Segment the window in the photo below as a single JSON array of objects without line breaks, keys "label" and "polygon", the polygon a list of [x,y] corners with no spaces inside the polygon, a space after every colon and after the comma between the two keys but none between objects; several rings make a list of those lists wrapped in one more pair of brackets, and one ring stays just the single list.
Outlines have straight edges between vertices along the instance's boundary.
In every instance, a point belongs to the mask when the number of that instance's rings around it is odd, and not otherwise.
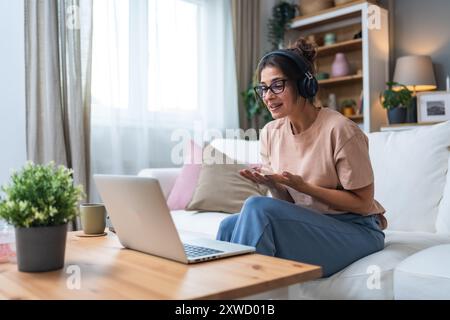
[{"label": "window", "polygon": [[197,29],[198,23],[198,4],[180,0],[160,0],[150,2],[148,11],[149,21],[149,90],[148,104],[149,110],[156,111],[174,110],[179,111],[191,111],[196,109],[198,105],[198,33]]},{"label": "window", "polygon": [[93,2],[93,35],[92,76],[92,102],[93,108],[102,107],[126,109],[128,105],[129,81],[128,82],[129,71],[129,1],[119,0],[97,0]]},{"label": "window", "polygon": [[169,112],[192,112],[198,109],[199,85],[199,7],[202,1],[175,0],[97,0],[94,3],[94,19],[92,87],[92,101],[93,115],[101,114],[101,110],[123,110],[128,114],[139,113],[143,111],[163,113]]}]

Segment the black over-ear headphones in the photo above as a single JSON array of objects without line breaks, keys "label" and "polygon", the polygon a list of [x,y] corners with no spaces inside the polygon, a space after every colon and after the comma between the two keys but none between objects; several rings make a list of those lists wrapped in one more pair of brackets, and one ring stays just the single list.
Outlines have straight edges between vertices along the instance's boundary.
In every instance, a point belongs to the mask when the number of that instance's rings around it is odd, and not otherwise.
[{"label": "black over-ear headphones", "polygon": [[277,50],[268,53],[262,58],[260,63],[270,56],[275,55],[285,57],[291,60],[297,65],[304,75],[305,76],[297,80],[297,89],[299,94],[306,99],[314,97],[317,93],[318,89],[318,83],[316,79],[312,74],[308,65],[301,56],[286,50]]}]

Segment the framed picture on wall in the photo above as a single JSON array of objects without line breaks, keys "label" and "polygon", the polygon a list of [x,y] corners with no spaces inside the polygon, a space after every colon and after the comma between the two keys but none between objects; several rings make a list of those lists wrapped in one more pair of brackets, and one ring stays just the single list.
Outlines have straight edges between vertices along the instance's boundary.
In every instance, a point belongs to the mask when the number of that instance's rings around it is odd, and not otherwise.
[{"label": "framed picture on wall", "polygon": [[422,123],[439,122],[450,120],[450,92],[442,91],[437,91],[433,92],[422,92],[417,94],[417,116],[418,123]]}]

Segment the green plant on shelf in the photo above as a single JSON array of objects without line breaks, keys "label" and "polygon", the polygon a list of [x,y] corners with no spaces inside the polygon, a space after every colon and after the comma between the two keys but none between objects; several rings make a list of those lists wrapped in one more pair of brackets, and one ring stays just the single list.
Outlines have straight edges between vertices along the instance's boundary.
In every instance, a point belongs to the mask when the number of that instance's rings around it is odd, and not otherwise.
[{"label": "green plant on shelf", "polygon": [[298,6],[285,1],[281,1],[272,8],[272,16],[268,22],[268,39],[272,46],[272,50],[276,50],[281,48],[283,46],[285,33],[287,27],[290,21],[295,17],[298,10]]},{"label": "green plant on shelf", "polygon": [[388,87],[380,96],[381,103],[383,107],[388,110],[398,107],[408,108],[412,106],[413,97],[412,92],[404,85],[392,81],[385,83]]},{"label": "green plant on shelf", "polygon": [[352,107],[352,108],[356,107],[356,103],[355,100],[351,99],[346,99],[341,102],[341,107],[343,108],[348,107]]}]

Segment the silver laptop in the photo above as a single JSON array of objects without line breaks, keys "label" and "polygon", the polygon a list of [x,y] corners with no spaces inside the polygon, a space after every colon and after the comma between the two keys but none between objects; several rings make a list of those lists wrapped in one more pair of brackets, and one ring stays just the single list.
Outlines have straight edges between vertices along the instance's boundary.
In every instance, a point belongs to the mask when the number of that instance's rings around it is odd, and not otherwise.
[{"label": "silver laptop", "polygon": [[247,253],[254,252],[256,248],[237,244],[204,238],[189,239],[186,243],[182,242],[174,223],[160,186],[157,179],[131,176],[94,175],[96,186],[105,205],[115,231],[122,245],[127,248],[158,256],[185,263],[194,263]]}]

